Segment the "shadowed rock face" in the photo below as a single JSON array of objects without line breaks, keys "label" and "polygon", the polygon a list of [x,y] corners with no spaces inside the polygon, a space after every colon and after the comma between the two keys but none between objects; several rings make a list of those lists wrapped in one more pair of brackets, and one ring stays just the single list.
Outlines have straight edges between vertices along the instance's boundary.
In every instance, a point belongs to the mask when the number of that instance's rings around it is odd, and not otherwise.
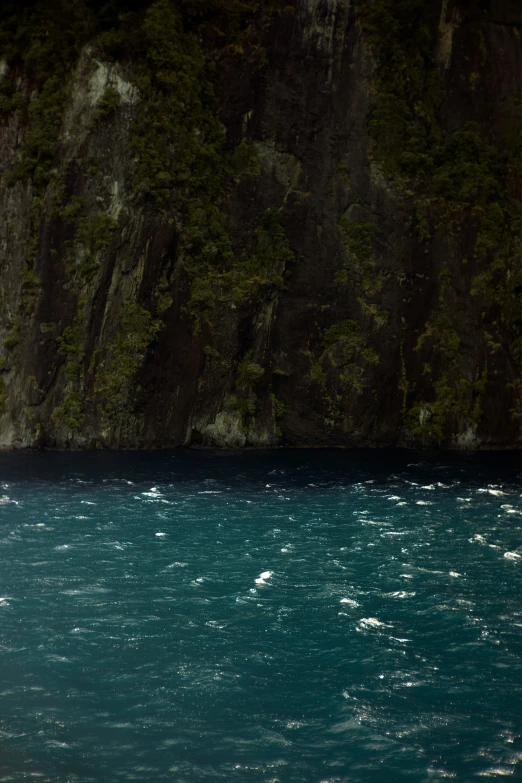
[{"label": "shadowed rock face", "polygon": [[[519,196],[520,23],[518,3],[450,2],[314,0],[254,4],[231,1],[206,17],[197,2],[121,4],[124,12],[107,21],[86,2],[83,27],[59,14],[59,2],[34,4],[31,35],[4,61],[0,83],[0,197],[4,219],[0,223],[0,446],[23,447],[304,446],[441,446],[453,448],[514,448],[520,441],[520,337]],[[14,10],[3,19],[4,29],[22,28],[28,19]],[[36,67],[27,52],[54,46],[60,59],[43,49]],[[64,45],[68,23],[73,47]]]}]

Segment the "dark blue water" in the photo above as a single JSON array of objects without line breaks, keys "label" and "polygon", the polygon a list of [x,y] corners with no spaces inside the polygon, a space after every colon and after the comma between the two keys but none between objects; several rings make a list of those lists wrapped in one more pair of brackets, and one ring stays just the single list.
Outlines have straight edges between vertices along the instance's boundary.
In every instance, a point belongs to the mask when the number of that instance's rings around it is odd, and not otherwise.
[{"label": "dark blue water", "polygon": [[521,490],[516,457],[492,454],[474,458],[409,453],[300,451],[288,453],[0,454],[0,781],[66,783],[129,781],[196,783],[208,781],[306,783],[472,780],[520,776],[520,648]]}]

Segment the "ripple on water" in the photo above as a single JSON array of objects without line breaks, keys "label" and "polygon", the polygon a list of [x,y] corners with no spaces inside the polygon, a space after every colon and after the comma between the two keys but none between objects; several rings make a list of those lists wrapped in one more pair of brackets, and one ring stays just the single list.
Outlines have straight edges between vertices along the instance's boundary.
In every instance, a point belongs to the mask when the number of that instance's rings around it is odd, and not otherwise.
[{"label": "ripple on water", "polygon": [[305,781],[376,783],[516,776],[521,764],[518,677],[522,613],[518,604],[521,505],[517,480],[502,475],[498,459],[487,468],[465,458],[446,464],[397,456],[310,453],[218,455],[201,454],[111,455],[58,455],[23,455],[24,469],[16,475],[17,454],[6,465],[0,508],[2,570],[0,574],[0,692],[2,696],[0,780],[87,783],[122,779],[146,783],[219,781],[298,783]]}]

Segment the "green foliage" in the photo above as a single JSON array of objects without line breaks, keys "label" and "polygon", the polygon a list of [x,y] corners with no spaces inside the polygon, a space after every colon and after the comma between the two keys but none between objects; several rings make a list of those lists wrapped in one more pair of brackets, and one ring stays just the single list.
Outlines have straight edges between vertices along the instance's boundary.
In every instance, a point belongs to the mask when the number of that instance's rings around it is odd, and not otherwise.
[{"label": "green foliage", "polygon": [[434,384],[434,400],[430,402],[419,402],[412,407],[405,418],[405,427],[421,438],[426,437],[440,441],[451,431],[459,430],[459,426],[474,427],[479,423],[482,415],[481,398],[484,393],[487,381],[487,374],[485,370],[481,375],[477,375],[473,383],[463,378],[451,383],[448,374],[444,373]]},{"label": "green foliage", "polygon": [[329,352],[335,346],[341,349],[345,360],[349,362],[354,360],[359,355],[366,361],[371,364],[377,364],[379,359],[375,351],[367,346],[365,339],[361,334],[360,327],[355,321],[349,319],[335,324],[326,330],[323,337],[322,343],[325,350]]},{"label": "green foliage", "polygon": [[[367,366],[379,364],[379,358],[375,350],[368,345],[357,322],[349,319],[335,323],[324,332],[322,342],[323,352],[311,367],[311,379],[319,383],[325,392],[328,384],[333,387],[340,385],[342,393],[353,391],[359,393],[364,389],[364,376]],[[330,408],[330,412],[336,411],[336,417],[341,415],[341,403],[343,398],[341,394],[335,403],[330,396],[326,395],[326,401]]]},{"label": "green foliage", "polygon": [[35,304],[39,297],[41,292],[41,284],[40,280],[32,268],[26,267],[23,269],[22,286],[21,293],[22,291],[21,303],[23,312],[27,315],[30,315],[33,311]]},{"label": "green foliage", "polygon": [[140,60],[138,86],[143,96],[138,117],[132,128],[131,139],[131,151],[138,161],[135,170],[135,190],[151,200],[160,208],[179,202],[180,196],[193,196],[201,192],[214,193],[225,175],[221,149],[223,133],[213,110],[213,88],[206,74],[205,61],[197,37],[185,31],[180,13],[166,0],[160,0],[148,8],[143,25],[144,52]]},{"label": "green foliage", "polygon": [[64,392],[63,402],[53,410],[51,419],[54,423],[65,426],[69,432],[76,433],[80,431],[85,420],[84,407],[84,396],[81,391],[83,380],[83,363],[84,357],[82,328],[77,319],[73,326],[66,327],[57,339],[58,353],[65,358],[64,371],[68,384]]},{"label": "green foliage", "polygon": [[66,214],[68,219],[75,223],[76,228],[73,243],[69,248],[65,258],[66,267],[70,274],[76,275],[77,282],[83,283],[91,281],[99,268],[100,254],[108,248],[111,243],[113,232],[120,227],[117,221],[103,212],[77,217],[78,212],[81,208],[81,199],[59,211],[63,218]]},{"label": "green foliage", "polygon": [[173,210],[180,228],[180,254],[191,281],[189,309],[195,320],[195,332],[199,331],[202,319],[210,321],[217,301],[226,301],[238,305],[246,301],[262,286],[283,287],[282,276],[286,262],[293,258],[277,210],[268,211],[262,218],[257,233],[257,252],[248,259],[235,259],[220,203],[223,196],[225,183],[231,175],[237,179],[244,173],[259,174],[259,164],[255,149],[243,141],[230,158],[223,149],[224,135],[217,116],[213,84],[212,62],[206,62],[202,49],[202,36],[219,28],[221,38],[232,41],[254,9],[253,4],[233,0],[216,4],[211,14],[209,3],[182,2],[179,10],[165,0],[159,0],[149,7],[145,16],[138,68],[138,86],[142,99],[138,116],[131,132],[131,152],[138,161],[135,170],[135,192],[159,208]]},{"label": "green foliage", "polygon": [[[42,191],[53,176],[53,163],[67,95],[67,77],[75,63],[80,49],[95,29],[95,19],[82,2],[72,3],[62,0],[38,0],[29,4],[5,3],[0,10],[0,50],[7,63],[12,67],[2,81],[0,107],[3,114],[17,109],[24,123],[28,125],[24,140],[13,170],[7,174],[7,181],[12,183],[18,179],[26,180],[31,177],[38,190]],[[36,89],[31,97],[22,95],[13,87],[17,78],[16,68],[22,66],[32,90]],[[5,100],[10,98],[10,106]]]},{"label": "green foliage", "polygon": [[181,0],[181,10],[188,27],[198,29],[200,33],[211,35],[218,35],[225,38],[229,41],[234,41],[246,30],[251,22],[255,11],[255,4],[246,0]]},{"label": "green foliage", "polygon": [[338,224],[343,233],[346,248],[355,260],[361,264],[367,264],[372,263],[372,248],[377,229],[374,223],[366,222],[355,222],[351,221],[347,218],[342,218]]},{"label": "green foliage", "polygon": [[[361,0],[361,24],[376,65],[374,86],[375,108],[370,117],[371,155],[394,185],[412,198],[417,218],[417,234],[422,241],[429,240],[433,230],[443,226],[450,236],[467,227],[467,238],[475,236],[474,259],[481,270],[471,284],[471,295],[481,299],[482,324],[477,324],[477,339],[483,339],[491,352],[506,345],[514,359],[517,355],[521,331],[519,292],[522,281],[520,262],[520,204],[512,184],[520,175],[520,118],[508,129],[502,148],[491,142],[477,126],[469,123],[450,131],[444,130],[441,120],[443,92],[435,55],[438,38],[438,18],[422,0]],[[439,306],[430,316],[416,346],[417,351],[429,346],[438,351],[442,360],[442,370],[433,385],[434,403],[418,403],[410,418],[414,431],[440,437],[448,417],[458,412],[473,422],[477,417],[463,410],[463,392],[449,389],[447,379],[456,375],[461,348],[460,340],[452,324],[453,320],[445,290],[451,281],[441,279]],[[461,20],[473,20],[485,5],[481,0],[456,0]],[[474,89],[478,74],[471,74],[470,92]]]},{"label": "green foliage", "polygon": [[4,380],[0,375],[0,414],[4,413],[6,409],[7,405],[8,395],[7,389]]},{"label": "green foliage", "polygon": [[232,265],[234,256],[229,237],[225,225],[225,218],[223,213],[216,205],[200,202],[190,206],[183,228],[182,241],[183,256],[186,269],[193,275],[200,273],[211,267],[223,270]]},{"label": "green foliage", "polygon": [[174,300],[169,291],[165,290],[166,291],[157,291],[155,295],[155,300],[157,315],[161,315],[167,311],[172,305]]},{"label": "green foliage", "polygon": [[99,265],[99,255],[108,248],[111,242],[113,232],[120,227],[118,222],[107,214],[101,212],[95,214],[82,217],[78,220],[75,236],[75,242],[81,249],[81,260],[76,270],[81,279],[89,281],[95,275]]},{"label": "green foliage", "polygon": [[82,330],[80,325],[76,323],[74,326],[66,327],[63,331],[61,336],[57,338],[58,352],[66,358],[64,370],[67,378],[70,382],[75,382],[81,380],[82,370],[82,362],[84,354],[82,348]]},{"label": "green foliage", "polygon": [[337,168],[338,173],[342,183],[348,188],[350,187],[351,183],[350,170],[348,165],[344,163],[340,163]]},{"label": "green foliage", "polygon": [[115,111],[120,105],[121,101],[121,97],[118,91],[113,86],[107,86],[105,90],[99,105],[93,115],[92,121],[94,123],[99,120],[107,118],[113,115]]},{"label": "green foliage", "polygon": [[445,309],[440,309],[433,312],[425,325],[425,330],[419,337],[414,350],[420,351],[424,344],[428,342],[444,354],[448,362],[454,362],[458,353],[460,346],[460,339],[453,326],[450,318]]},{"label": "green foliage", "polygon": [[502,191],[499,181],[500,163],[498,150],[477,134],[473,125],[467,125],[462,129],[451,133],[438,144],[434,150],[434,158],[431,172],[431,183],[433,192],[436,198],[443,202],[450,204],[453,208],[457,206],[484,207],[492,203],[498,203]]},{"label": "green foliage", "polygon": [[[430,212],[437,210],[439,215],[452,216],[459,227],[471,211],[482,221],[475,251],[478,255],[498,247],[499,236],[509,234],[513,255],[513,242],[518,235],[511,225],[514,216],[520,213],[520,205],[511,202],[503,182],[512,160],[520,154],[516,144],[512,146],[512,157],[503,160],[497,148],[484,138],[473,124],[467,124],[450,133],[443,133],[438,114],[443,95],[439,72],[435,66],[434,55],[438,38],[437,19],[429,14],[423,0],[363,0],[361,7],[361,20],[366,39],[376,62],[378,76],[374,84],[376,106],[370,118],[370,130],[373,140],[372,153],[386,174],[399,184],[413,186],[418,215],[420,238],[429,239]],[[495,216],[494,222],[488,217],[493,211]]]},{"label": "green foliage", "polygon": [[[0,80],[0,117],[16,109],[27,132],[9,182],[31,179],[36,187],[31,258],[37,249],[39,227],[45,207],[70,226],[65,260],[73,289],[82,291],[74,324],[66,328],[57,341],[70,391],[53,416],[74,431],[83,425],[85,407],[83,324],[85,285],[97,271],[100,254],[108,249],[118,224],[103,213],[88,215],[80,196],[65,201],[67,174],[56,170],[56,152],[73,69],[84,44],[91,41],[103,59],[131,57],[140,100],[137,117],[131,129],[130,154],[134,161],[134,195],[162,213],[168,210],[180,233],[180,254],[191,281],[190,309],[198,323],[202,316],[209,317],[217,297],[230,302],[246,299],[262,285],[281,287],[285,262],[293,257],[278,219],[264,219],[258,231],[256,254],[237,265],[220,206],[230,177],[260,171],[254,148],[243,142],[231,157],[223,148],[224,134],[217,115],[214,93],[215,61],[220,48],[233,44],[239,52],[247,36],[256,5],[242,0],[209,3],[190,0],[148,2],[134,12],[132,0],[104,3],[87,0],[36,0],[29,5],[8,3],[0,7],[0,45],[10,65],[7,78]],[[159,320],[135,302],[125,307],[116,339],[94,356],[90,366],[96,370],[93,403],[100,406],[105,424],[116,426],[131,412],[134,401],[133,379],[160,326]],[[108,87],[94,116],[94,122],[110,117],[121,102],[116,89]],[[24,307],[32,308],[40,287],[28,271],[23,286]],[[173,305],[168,289],[153,295],[157,315]],[[18,94],[15,81],[21,71],[32,93]],[[96,176],[100,173],[92,161],[78,161],[86,174]],[[18,321],[5,344],[12,348],[19,339]],[[238,393],[245,389],[239,379]]]},{"label": "green foliage", "polygon": [[51,420],[56,424],[65,426],[70,433],[78,433],[81,429],[85,420],[83,396],[78,392],[71,391],[67,393],[63,403],[55,408],[51,416]]},{"label": "green foliage", "polygon": [[148,349],[162,325],[160,321],[154,319],[151,313],[143,307],[134,302],[127,305],[122,312],[120,327],[115,339],[105,350],[105,354],[96,373],[94,390],[96,399],[101,407],[103,420],[106,424],[114,426],[123,423],[130,413],[134,404],[136,389],[134,385],[134,379],[137,371],[142,364]]},{"label": "green foliage", "polygon": [[273,394],[271,394],[272,410],[273,416],[276,421],[284,417],[285,411],[285,407],[284,403],[280,400]]},{"label": "green foliage", "polygon": [[249,350],[238,366],[236,376],[236,387],[239,391],[248,390],[254,388],[257,383],[264,373],[264,369],[258,364],[252,361],[253,351]]},{"label": "green foliage", "polygon": [[108,247],[111,241],[113,231],[119,227],[118,222],[103,212],[79,218],[75,241],[92,253],[103,251]]},{"label": "green foliage", "polygon": [[344,321],[333,325],[325,331],[322,342],[324,348],[329,349],[338,342],[342,342],[343,344],[351,343],[355,338],[356,342],[359,338],[360,327],[354,320],[346,320]]},{"label": "green foliage", "polygon": [[55,207],[55,214],[66,222],[74,222],[82,214],[85,205],[83,197],[75,195],[70,197],[65,205],[61,204],[63,198],[63,194],[59,188],[56,194],[56,199],[57,203]]},{"label": "green foliage", "polygon": [[26,100],[23,94],[16,90],[15,86],[11,78],[5,77],[0,79],[0,118],[5,118],[13,112],[17,111],[22,112],[26,106]]},{"label": "green foliage", "polygon": [[[373,256],[373,248],[377,232],[377,226],[370,222],[360,222],[352,221],[346,216],[341,218],[338,225],[341,231],[346,249],[350,255],[352,264],[357,276],[357,281],[364,297],[373,297],[382,289],[382,279],[375,269],[375,262]],[[341,282],[344,278],[338,272],[337,280]]]},{"label": "green foliage", "polygon": [[419,177],[431,163],[431,151],[442,135],[435,113],[442,97],[439,73],[432,60],[438,31],[430,25],[423,0],[365,0],[361,5],[361,21],[366,40],[376,61],[378,75],[374,87],[376,106],[370,118],[370,129],[374,143],[373,150],[386,174],[407,177]]},{"label": "green foliage", "polygon": [[[213,309],[217,301],[227,302],[239,306],[251,301],[263,287],[276,292],[284,287],[283,275],[287,264],[295,258],[281,222],[279,209],[268,209],[261,217],[259,225],[256,229],[256,252],[246,260],[235,261],[228,236],[225,232],[224,225],[216,221],[216,226],[223,226],[223,234],[214,229],[213,233],[219,241],[210,245],[210,253],[208,244],[200,244],[201,250],[197,256],[191,255],[192,265],[189,269],[195,276],[191,286],[190,309],[197,320],[201,316],[210,321]],[[210,232],[207,227],[206,235],[209,236]],[[221,214],[217,209],[216,214]]]},{"label": "green foliage", "polygon": [[230,407],[240,415],[244,426],[251,424],[256,410],[257,397],[255,389],[265,370],[257,363],[253,361],[253,351],[249,350],[238,365],[236,373],[235,393],[230,400]]},{"label": "green foliage", "polygon": [[9,350],[13,348],[19,343],[20,339],[20,324],[19,317],[17,317],[4,341],[4,345]]},{"label": "green foliage", "polygon": [[230,280],[232,287],[229,291],[229,295],[236,305],[244,303],[257,293],[262,286],[269,286],[276,290],[282,290],[284,286],[283,275],[287,264],[294,260],[294,254],[290,247],[285,231],[280,221],[280,213],[278,209],[270,208],[261,217],[260,223],[256,230],[257,247],[255,252],[247,261],[236,262]]},{"label": "green foliage", "polygon": [[9,181],[13,182],[18,179],[25,181],[31,176],[37,187],[45,187],[52,177],[52,167],[61,124],[65,101],[62,82],[58,76],[52,76],[44,82],[37,96],[28,105],[28,117],[29,125],[24,141],[13,170],[9,174]]},{"label": "green foliage", "polygon": [[210,345],[206,345],[203,350],[203,351],[205,355],[209,360],[214,359],[216,359],[220,357],[220,352],[211,346]]},{"label": "green foliage", "polygon": [[256,150],[253,146],[248,144],[243,140],[234,151],[231,166],[235,181],[239,182],[242,176],[245,174],[256,176],[260,174],[260,167],[259,158]]},{"label": "green foliage", "polygon": [[[209,321],[217,299],[244,299],[255,286],[248,278],[253,276],[252,259],[236,264],[223,213],[219,206],[226,180],[233,170],[237,176],[247,170],[254,174],[258,166],[255,150],[243,142],[233,156],[231,170],[223,146],[224,134],[217,118],[211,64],[205,61],[199,35],[219,20],[226,22],[227,35],[233,35],[237,22],[250,4],[239,2],[217,3],[214,15],[208,16],[209,5],[184,1],[179,10],[166,0],[159,0],[148,8],[142,27],[142,40],[138,63],[138,86],[142,99],[138,116],[132,128],[130,149],[137,162],[134,174],[136,194],[154,204],[156,208],[173,210],[180,228],[180,254],[191,281],[189,308],[195,320],[196,333],[200,328],[202,319]],[[259,264],[261,271],[266,269],[270,259],[263,257]]]},{"label": "green foliage", "polygon": [[363,312],[370,316],[378,327],[385,326],[388,322],[388,313],[376,305],[366,302],[362,297],[358,297],[357,300]]},{"label": "green foliage", "polygon": [[334,276],[334,282],[340,285],[344,286],[348,284],[349,279],[347,270],[343,268],[343,269],[337,271]]}]

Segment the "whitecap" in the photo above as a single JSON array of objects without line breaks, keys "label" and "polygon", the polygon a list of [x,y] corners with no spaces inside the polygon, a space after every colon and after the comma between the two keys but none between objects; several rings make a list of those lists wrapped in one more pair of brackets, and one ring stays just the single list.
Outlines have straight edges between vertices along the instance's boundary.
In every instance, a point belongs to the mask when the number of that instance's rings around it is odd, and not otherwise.
[{"label": "whitecap", "polygon": [[518,560],[522,559],[522,556],[518,553],[509,551],[504,553],[504,558],[510,560]]},{"label": "whitecap", "polygon": [[433,505],[433,503],[429,501],[424,501],[420,500],[415,502],[417,503],[415,504],[420,505]]},{"label": "whitecap", "polygon": [[11,503],[16,505],[20,504],[16,501],[12,499],[8,496],[4,495],[0,497],[0,505]]},{"label": "whitecap", "polygon": [[396,591],[392,592],[386,593],[383,594],[384,597],[393,598],[403,599],[405,598],[414,597],[416,594],[416,592]]},{"label": "whitecap", "polygon": [[258,578],[255,579],[255,583],[258,585],[264,585],[266,584],[266,580],[270,578],[272,576],[272,572],[270,571],[265,571],[260,574]]},{"label": "whitecap", "polygon": [[429,490],[435,490],[435,486],[432,484],[429,485],[421,486],[420,489]]},{"label": "whitecap", "polygon": [[340,603],[349,605],[350,606],[355,608],[356,607],[360,606],[360,604],[356,601],[352,599],[348,598],[341,598]]},{"label": "whitecap", "polygon": [[154,536],[159,537],[165,537],[167,534],[164,532],[158,532],[154,534],[156,535]]},{"label": "whitecap", "polygon": [[451,577],[458,578],[462,576],[460,573],[454,571],[450,571],[449,574]]},{"label": "whitecap", "polygon": [[436,775],[437,777],[448,778],[456,778],[456,773],[446,771],[442,769],[428,768],[427,771],[429,776]]},{"label": "whitecap", "polygon": [[393,626],[392,625],[384,623],[375,618],[369,617],[371,618],[363,618],[359,621],[359,625],[364,628],[372,628],[385,627],[389,628]]}]

